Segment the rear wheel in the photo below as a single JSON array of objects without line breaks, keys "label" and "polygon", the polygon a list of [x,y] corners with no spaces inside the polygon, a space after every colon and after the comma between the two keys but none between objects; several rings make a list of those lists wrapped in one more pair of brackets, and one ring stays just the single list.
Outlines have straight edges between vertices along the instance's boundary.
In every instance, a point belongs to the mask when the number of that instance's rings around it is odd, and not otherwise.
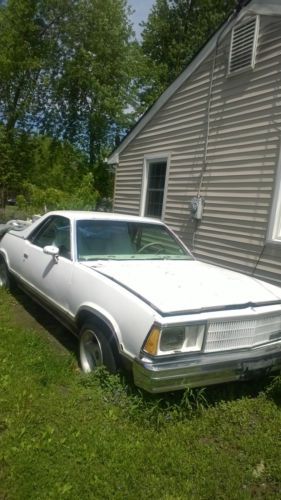
[{"label": "rear wheel", "polygon": [[102,330],[93,323],[89,322],[82,327],[80,335],[80,364],[83,372],[88,373],[101,366],[105,366],[109,372],[114,373],[117,371],[117,364],[110,344]]},{"label": "rear wheel", "polygon": [[11,283],[8,269],[5,261],[3,257],[1,255],[0,257],[0,288],[4,288],[9,289],[11,285]]}]

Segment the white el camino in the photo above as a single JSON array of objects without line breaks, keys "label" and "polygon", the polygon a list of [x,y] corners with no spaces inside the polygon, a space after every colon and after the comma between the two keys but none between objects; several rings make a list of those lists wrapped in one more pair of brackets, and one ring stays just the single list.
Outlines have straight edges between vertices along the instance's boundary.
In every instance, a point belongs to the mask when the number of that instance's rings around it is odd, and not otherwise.
[{"label": "white el camino", "polygon": [[8,287],[13,279],[80,338],[80,363],[83,371],[88,372],[103,364],[114,373],[123,361],[132,368],[135,384],[149,392],[160,392],[250,378],[266,371],[275,371],[281,368],[281,289],[247,276],[197,261],[179,239],[161,221],[124,215],[89,212],[59,211],[46,214],[28,227],[18,230],[9,230],[0,240],[0,285]]}]

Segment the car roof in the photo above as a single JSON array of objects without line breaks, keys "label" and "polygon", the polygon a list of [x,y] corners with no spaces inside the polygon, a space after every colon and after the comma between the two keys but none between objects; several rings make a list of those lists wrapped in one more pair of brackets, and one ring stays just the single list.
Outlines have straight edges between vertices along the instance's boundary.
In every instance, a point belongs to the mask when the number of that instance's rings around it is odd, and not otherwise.
[{"label": "car roof", "polygon": [[84,211],[62,210],[58,211],[49,212],[44,216],[57,215],[67,217],[72,220],[113,220],[117,221],[140,222],[153,223],[162,225],[163,223],[161,220],[152,218],[136,216],[126,214],[106,212]]}]

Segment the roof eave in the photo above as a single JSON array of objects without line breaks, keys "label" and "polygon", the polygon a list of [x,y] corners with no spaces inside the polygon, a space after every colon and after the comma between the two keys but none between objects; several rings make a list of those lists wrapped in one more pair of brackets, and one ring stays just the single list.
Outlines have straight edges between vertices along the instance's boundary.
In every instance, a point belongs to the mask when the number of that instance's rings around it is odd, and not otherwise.
[{"label": "roof eave", "polygon": [[165,91],[160,96],[150,108],[146,111],[133,128],[108,158],[108,164],[114,164],[118,163],[120,154],[139,133],[151,119],[178,89],[193,73],[204,60],[212,51],[216,46],[217,40],[220,40],[220,35],[224,32],[229,21],[229,18],[199,52],[187,67]]},{"label": "roof eave", "polygon": [[[146,111],[128,134],[124,138],[118,147],[111,154],[108,159],[108,164],[118,164],[120,155],[124,150],[133,140],[147,124],[169,99],[194,72],[216,47],[219,41],[223,40],[228,33],[232,28],[236,21],[241,19],[243,16],[255,13],[260,9],[261,0],[245,0],[239,4],[235,10],[208,41],[205,45],[197,54],[182,73],[177,78],[160,96],[150,108]],[[254,9],[250,9],[252,4],[254,4]],[[257,10],[256,4],[259,6]]]}]

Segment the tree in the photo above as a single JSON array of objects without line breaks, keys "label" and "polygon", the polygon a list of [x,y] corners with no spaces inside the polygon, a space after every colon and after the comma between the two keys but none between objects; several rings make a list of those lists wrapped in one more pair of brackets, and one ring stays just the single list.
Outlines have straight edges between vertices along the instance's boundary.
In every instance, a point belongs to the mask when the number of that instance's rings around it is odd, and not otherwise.
[{"label": "tree", "polygon": [[31,152],[30,147],[31,139],[29,135],[18,130],[17,129],[8,131],[4,126],[0,124],[0,206],[3,207],[8,196],[14,196],[18,189],[18,186],[28,177],[28,169],[31,159]]},{"label": "tree", "polygon": [[[124,112],[130,101],[130,84],[133,76],[130,40],[132,33],[127,17],[128,13],[125,0],[81,0],[74,6],[72,14],[68,19],[67,27],[61,37],[62,54],[58,66],[51,72],[51,80],[52,94],[55,106],[59,113],[59,118],[63,137],[87,152],[91,167],[104,156],[105,148],[113,146],[116,127],[124,121]],[[49,107],[51,118],[55,116],[54,109]],[[49,109],[46,109],[46,117]]]},{"label": "tree", "polygon": [[2,127],[0,127],[0,207],[4,207],[7,196],[8,191],[8,187],[12,184],[14,180],[15,172],[12,160],[12,150],[11,145],[7,139],[5,129]]},{"label": "tree", "polygon": [[38,136],[34,137],[29,137],[29,161],[25,161],[26,174],[21,180],[21,187],[20,194],[17,199],[21,207],[27,212],[42,212],[46,209],[50,210],[55,208],[60,209],[93,209],[96,205],[99,195],[96,189],[94,176],[89,170],[88,160],[85,154],[78,151],[66,141],[62,142],[45,136]]},{"label": "tree", "polygon": [[148,61],[146,78],[147,84],[143,86],[142,99],[147,104],[151,104],[183,70],[212,34],[217,30],[219,26],[227,17],[237,4],[237,0],[156,0],[146,23],[143,23],[142,42],[142,50]]},{"label": "tree", "polygon": [[63,30],[67,13],[71,8],[73,0],[56,1],[52,0],[9,0],[0,7],[0,118],[8,132],[16,127],[34,130],[38,125],[38,120],[42,119],[42,113],[39,108],[38,95],[38,90],[44,82],[46,100],[50,96],[46,87],[48,81],[47,77],[49,70],[57,61],[59,49],[59,33]]},{"label": "tree", "polygon": [[[0,150],[1,164],[0,187],[2,191],[2,202],[4,203],[7,191],[19,192],[22,184],[27,178],[33,159],[33,141],[30,132],[38,132],[39,125],[42,120],[42,110],[38,98],[44,79],[57,57],[56,43],[59,38],[54,35],[61,31],[67,10],[73,0],[56,1],[52,0],[9,0],[0,4],[0,125],[1,129],[0,138]],[[45,85],[41,93],[48,99],[49,93]]]},{"label": "tree", "polygon": [[[44,162],[55,144],[56,155],[61,144],[61,152],[67,159],[70,144],[76,149],[75,164],[82,168],[80,178],[92,171],[99,184],[95,188],[105,194],[105,184],[109,190],[111,182],[105,166],[104,159],[114,144],[116,136],[124,131],[130,120],[130,113],[126,112],[130,105],[135,87],[132,83],[136,52],[133,47],[131,26],[128,21],[129,11],[125,0],[9,0],[0,3],[0,124],[3,128],[3,133],[0,137],[0,153],[5,160],[2,164],[13,166],[22,180],[40,184],[39,179],[44,179],[46,186],[53,185],[54,164],[50,173]],[[12,154],[15,135],[17,139],[19,154],[21,142],[26,157],[26,148],[30,146],[30,158],[20,164]],[[87,160],[87,171],[76,161],[81,152]],[[70,166],[65,172],[64,188],[73,174]],[[7,187],[7,177],[3,174],[0,180],[0,188],[4,181]],[[33,135],[38,135],[38,148],[32,140]],[[50,137],[50,144],[41,138],[46,135]],[[19,137],[26,138],[27,133],[29,138],[25,144]],[[57,172],[64,162],[58,161]],[[61,175],[54,175],[57,182],[61,179]]]}]

